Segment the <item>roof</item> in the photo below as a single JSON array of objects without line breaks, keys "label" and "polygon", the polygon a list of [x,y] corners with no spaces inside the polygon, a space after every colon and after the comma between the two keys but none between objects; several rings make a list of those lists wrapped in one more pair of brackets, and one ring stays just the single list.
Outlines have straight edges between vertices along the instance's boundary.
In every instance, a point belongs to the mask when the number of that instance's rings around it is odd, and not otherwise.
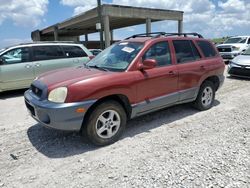
[{"label": "roof", "polygon": [[[103,4],[101,12],[102,16],[109,16],[110,30],[141,24],[145,23],[145,20],[149,18],[153,22],[163,20],[183,20],[183,12],[181,11],[158,9],[147,8],[126,6]],[[49,36],[53,34],[56,27],[59,35],[76,36],[97,32],[96,25],[99,21],[97,7],[83,13],[61,22],[40,30],[40,34]],[[33,33],[38,31],[34,31]]]},{"label": "roof", "polygon": [[4,51],[6,51],[8,49],[23,47],[38,46],[53,45],[75,45],[80,46],[84,45],[82,43],[68,42],[61,42],[63,41],[57,42],[52,41],[44,42],[45,41],[41,42],[40,41],[38,42],[22,43],[15,45],[9,46],[2,49],[0,49],[1,53]]}]

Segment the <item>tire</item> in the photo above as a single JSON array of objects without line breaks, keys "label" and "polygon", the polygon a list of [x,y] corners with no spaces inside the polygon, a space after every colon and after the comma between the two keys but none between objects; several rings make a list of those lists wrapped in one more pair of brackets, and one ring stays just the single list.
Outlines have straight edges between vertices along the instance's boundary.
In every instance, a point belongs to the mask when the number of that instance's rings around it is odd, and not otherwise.
[{"label": "tire", "polygon": [[213,105],[215,96],[215,88],[214,84],[210,81],[205,81],[201,86],[197,97],[194,103],[194,107],[202,111],[210,109]]},{"label": "tire", "polygon": [[102,146],[111,144],[115,142],[119,139],[123,132],[126,126],[127,118],[127,116],[124,109],[118,102],[114,101],[106,101],[97,106],[91,113],[83,130],[83,135],[85,135],[89,141],[98,146]]}]

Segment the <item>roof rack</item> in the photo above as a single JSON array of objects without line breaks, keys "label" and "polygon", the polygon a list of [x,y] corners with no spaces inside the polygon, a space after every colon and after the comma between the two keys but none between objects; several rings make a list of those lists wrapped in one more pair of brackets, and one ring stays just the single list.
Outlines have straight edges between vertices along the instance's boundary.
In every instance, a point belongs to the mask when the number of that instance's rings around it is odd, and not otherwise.
[{"label": "roof rack", "polygon": [[164,32],[153,32],[149,33],[144,33],[133,35],[125,39],[126,40],[131,38],[142,37],[156,37],[152,35],[154,35],[158,36],[159,35],[163,35],[166,33]]},{"label": "roof rack", "polygon": [[131,38],[142,37],[148,37],[157,38],[161,36],[182,36],[187,37],[188,35],[197,36],[199,38],[203,38],[203,36],[197,33],[173,33],[157,32],[153,32],[149,33],[144,33],[133,35],[125,39],[126,40]]}]

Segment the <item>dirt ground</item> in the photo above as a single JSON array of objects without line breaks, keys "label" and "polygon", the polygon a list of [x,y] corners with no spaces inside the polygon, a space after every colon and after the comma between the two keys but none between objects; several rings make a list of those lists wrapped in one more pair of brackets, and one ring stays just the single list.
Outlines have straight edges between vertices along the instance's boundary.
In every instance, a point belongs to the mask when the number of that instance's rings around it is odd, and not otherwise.
[{"label": "dirt ground", "polygon": [[51,187],[129,187],[210,187],[245,188],[250,187],[250,80],[230,78],[226,78],[224,85],[217,93],[214,107],[208,111],[200,112],[194,109],[188,104],[173,107],[129,121],[127,128],[123,136],[118,142],[106,147],[94,147],[83,140],[78,133],[61,132],[45,128],[38,124],[29,115],[24,104],[23,94],[24,90],[19,91],[7,92],[0,94],[0,187]]}]

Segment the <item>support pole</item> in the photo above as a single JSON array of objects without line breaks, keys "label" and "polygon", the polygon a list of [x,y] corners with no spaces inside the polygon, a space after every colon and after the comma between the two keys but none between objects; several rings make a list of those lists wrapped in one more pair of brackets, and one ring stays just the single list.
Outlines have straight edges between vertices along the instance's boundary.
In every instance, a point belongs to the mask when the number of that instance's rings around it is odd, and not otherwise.
[{"label": "support pole", "polygon": [[103,26],[102,17],[102,13],[101,0],[97,0],[98,8],[98,15],[99,21],[101,25],[100,34],[100,48],[103,49],[104,49],[103,38]]},{"label": "support pole", "polygon": [[183,33],[183,21],[182,20],[178,20],[178,33]]},{"label": "support pole", "polygon": [[54,41],[58,41],[58,27],[56,26],[54,26]]},{"label": "support pole", "polygon": [[110,45],[110,29],[109,20],[109,16],[105,15],[107,16],[104,16],[104,29],[105,43],[105,48],[109,47]]},{"label": "support pole", "polygon": [[110,33],[111,42],[115,41],[114,40],[113,35],[113,30],[111,30]]},{"label": "support pole", "polygon": [[85,42],[88,42],[88,34],[85,34]]},{"label": "support pole", "polygon": [[152,19],[148,18],[146,20],[146,31],[147,35],[149,33],[151,33],[151,20]]}]

